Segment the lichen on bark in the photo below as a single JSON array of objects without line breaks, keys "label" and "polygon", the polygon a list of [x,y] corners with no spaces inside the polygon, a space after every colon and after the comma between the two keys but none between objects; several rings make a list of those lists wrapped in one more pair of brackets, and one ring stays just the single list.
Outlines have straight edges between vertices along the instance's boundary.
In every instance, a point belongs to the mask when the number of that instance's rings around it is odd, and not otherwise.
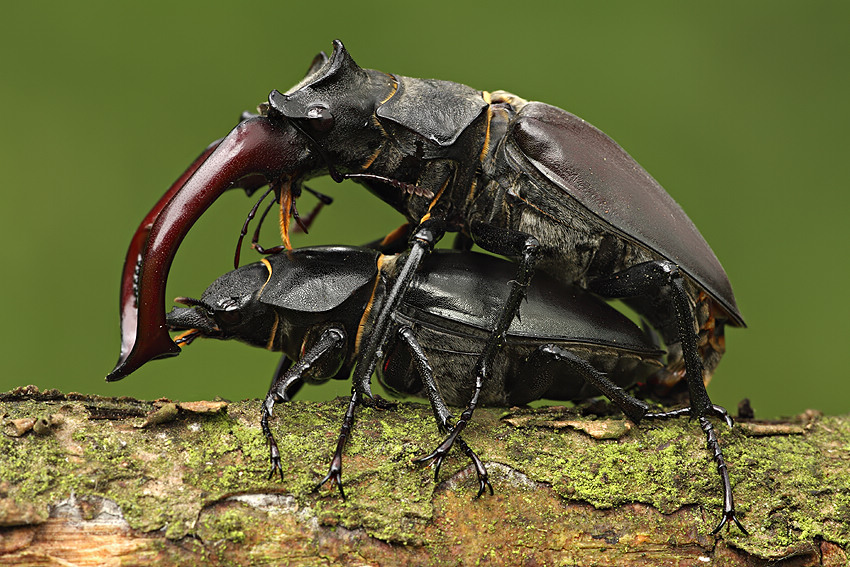
[{"label": "lichen on bark", "polygon": [[[344,459],[343,477],[348,499],[342,500],[334,486],[312,490],[327,470],[346,401],[295,402],[279,407],[272,425],[282,455],[283,479],[268,479],[268,452],[258,422],[258,400],[187,404],[92,397],[26,388],[0,395],[5,432],[0,441],[0,566],[43,553],[70,553],[48,547],[63,538],[112,538],[128,559],[188,565],[200,558],[211,564],[267,563],[324,564],[462,564],[487,561],[493,564],[696,564],[707,558],[717,564],[761,564],[793,556],[799,565],[841,564],[850,545],[850,419],[809,414],[779,423],[743,421],[730,431],[718,425],[740,515],[750,536],[732,528],[716,538],[709,533],[720,517],[720,483],[698,425],[686,418],[633,425],[618,417],[592,417],[570,408],[479,409],[463,436],[487,464],[496,493],[476,500],[477,481],[465,455],[453,451],[435,484],[432,469],[411,463],[441,441],[428,406],[405,402],[392,409],[361,408]],[[38,435],[28,421],[43,425]]]}]

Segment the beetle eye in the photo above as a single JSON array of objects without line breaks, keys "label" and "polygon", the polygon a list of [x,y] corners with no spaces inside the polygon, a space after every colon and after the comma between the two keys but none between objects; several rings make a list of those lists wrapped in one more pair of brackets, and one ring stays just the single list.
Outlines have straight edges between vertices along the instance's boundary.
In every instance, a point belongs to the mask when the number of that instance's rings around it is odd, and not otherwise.
[{"label": "beetle eye", "polygon": [[334,119],[332,114],[328,108],[319,105],[310,107],[307,111],[306,116],[312,129],[318,132],[327,132],[334,126]]},{"label": "beetle eye", "polygon": [[226,325],[235,325],[241,322],[242,316],[237,300],[233,298],[231,298],[221,302],[219,308],[215,310],[215,318],[222,323]]}]

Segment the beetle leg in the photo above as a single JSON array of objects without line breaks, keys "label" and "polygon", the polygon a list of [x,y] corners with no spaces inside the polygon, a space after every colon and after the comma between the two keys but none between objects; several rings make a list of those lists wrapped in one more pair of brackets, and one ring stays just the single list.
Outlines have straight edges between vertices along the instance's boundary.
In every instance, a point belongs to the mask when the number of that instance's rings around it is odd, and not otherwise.
[{"label": "beetle leg", "polygon": [[511,288],[507,300],[476,365],[474,387],[470,402],[442,444],[431,453],[417,459],[416,462],[442,461],[463,430],[469,422],[478,403],[481,390],[490,373],[490,368],[497,351],[504,342],[504,336],[514,317],[519,317],[519,309],[531,280],[539,246],[538,240],[532,236],[518,231],[503,229],[475,221],[471,226],[472,237],[477,244],[487,251],[520,258],[517,277],[509,283]]},{"label": "beetle leg", "polygon": [[637,423],[646,416],[649,408],[648,404],[629,395],[619,386],[610,380],[602,373],[585,360],[554,344],[548,344],[539,348],[538,352],[554,357],[557,361],[567,364],[573,370],[580,374],[585,381],[593,386],[618,406],[633,423]]},{"label": "beetle leg", "polygon": [[368,342],[362,350],[355,369],[354,380],[354,385],[368,397],[372,397],[370,381],[378,359],[378,353],[386,342],[392,315],[396,310],[412,280],[419,265],[424,257],[433,250],[434,245],[443,235],[445,230],[443,221],[433,216],[419,225],[412,237],[410,251],[402,269],[382,306],[369,336]]},{"label": "beetle leg", "polygon": [[280,462],[280,453],[272,432],[268,424],[268,422],[272,414],[275,400],[275,392],[280,384],[284,379],[285,374],[292,364],[292,360],[283,354],[276,368],[274,376],[266,397],[262,406],[261,417],[261,428],[266,439],[269,449],[270,460],[272,468],[267,479],[271,479],[276,471],[280,474],[281,480],[283,480],[283,474]]},{"label": "beetle leg", "polygon": [[[720,522],[711,533],[716,534],[730,521],[734,522],[744,534],[749,535],[747,531],[738,519],[735,511],[733,493],[727,466],[720,447],[716,432],[709,420],[704,416],[699,416],[698,421],[706,436],[707,446],[715,461],[718,473],[721,477],[723,486],[723,514]],[[647,413],[644,417],[648,419],[664,419],[677,417],[685,415],[692,415],[692,408],[682,408],[676,410]],[[732,419],[725,408],[713,404],[709,412],[725,420],[728,426],[732,428]]]},{"label": "beetle leg", "polygon": [[703,377],[704,367],[698,348],[698,336],[693,323],[695,319],[683,277],[676,265],[668,261],[654,261],[636,265],[609,278],[592,282],[591,290],[609,298],[622,298],[656,293],[661,289],[669,289],[674,308],[677,326],[686,368],[686,375],[691,407],[667,412],[645,414],[645,418],[668,418],[686,414],[697,418],[707,438],[707,448],[711,451],[723,484],[724,498],[724,510],[722,520],[712,533],[717,533],[730,519],[743,531],[747,533],[735,515],[731,484],[727,468],[716,433],[706,416],[712,414],[722,417],[731,428],[732,421],[725,409],[712,403],[706,390]]},{"label": "beetle leg", "polygon": [[[288,389],[294,384],[302,382],[303,376],[314,365],[328,355],[335,349],[341,348],[345,341],[345,333],[339,328],[330,328],[325,331],[314,345],[293,365],[289,367],[288,359],[284,356],[279,363],[275,376],[262,406],[261,426],[269,446],[271,469],[268,478],[271,479],[277,470],[283,480],[279,451],[271,430],[268,425],[268,420],[272,415],[275,403],[279,400],[286,403],[290,400]],[[284,368],[285,372],[281,373]]]},{"label": "beetle leg", "polygon": [[341,477],[343,450],[353,424],[355,410],[363,394],[372,398],[370,380],[375,368],[381,346],[385,344],[391,318],[423,257],[432,250],[434,245],[444,233],[443,221],[439,219],[433,218],[422,223],[414,234],[410,252],[403,268],[387,298],[370,333],[367,345],[363,348],[355,370],[351,397],[340,431],[336,448],[327,474],[313,490],[317,490],[328,481],[336,482],[341,495],[345,499]]},{"label": "beetle leg", "polygon": [[355,410],[360,401],[361,394],[356,385],[353,385],[352,391],[348,407],[344,417],[337,444],[327,475],[314,487],[314,492],[318,491],[323,485],[329,481],[336,482],[341,496],[345,501],[345,496],[341,477],[342,465],[342,453],[353,423]]},{"label": "beetle leg", "polygon": [[670,261],[653,261],[636,265],[610,277],[592,282],[589,289],[607,298],[627,298],[636,296],[657,294],[659,290],[669,290],[675,311],[678,338],[681,343],[684,359],[692,414],[695,418],[703,416],[711,411],[712,405],[703,381],[704,367],[698,348],[698,338],[694,324],[694,315],[683,277],[677,266]]},{"label": "beetle leg", "polygon": [[[275,389],[285,380],[284,375],[294,362],[284,353],[277,364],[274,372],[269,390],[270,392]],[[289,400],[291,400],[304,385],[304,381],[299,381],[292,383],[286,388],[286,393]]]},{"label": "beetle leg", "polygon": [[[444,432],[451,429],[451,413],[440,395],[433,377],[433,371],[421,346],[414,335],[412,329],[408,326],[402,326],[398,332],[400,337],[409,347],[424,385],[438,424],[440,431]],[[479,485],[479,489],[476,497],[480,497],[488,487],[492,496],[494,492],[485,467],[477,455],[466,443],[462,438],[457,437],[456,441],[463,452],[471,459],[476,470]],[[438,482],[440,468],[443,458],[435,460],[435,482]],[[419,459],[414,459],[415,463]]]}]

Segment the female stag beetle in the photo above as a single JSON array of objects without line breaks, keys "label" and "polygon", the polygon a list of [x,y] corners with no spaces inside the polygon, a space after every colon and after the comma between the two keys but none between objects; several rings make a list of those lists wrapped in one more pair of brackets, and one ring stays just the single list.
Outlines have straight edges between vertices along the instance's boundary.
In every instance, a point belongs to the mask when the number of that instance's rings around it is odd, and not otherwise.
[{"label": "female stag beetle", "polygon": [[122,353],[108,380],[119,380],[148,360],[179,353],[165,325],[165,281],[178,246],[196,220],[227,189],[241,186],[249,192],[268,183],[281,207],[281,234],[287,246],[290,216],[305,179],[328,173],[335,180],[354,179],[402,213],[409,223],[410,254],[376,321],[376,327],[355,368],[355,398],[370,395],[370,380],[389,322],[425,255],[446,231],[459,233],[458,247],[477,246],[519,260],[509,294],[474,370],[475,384],[467,407],[433,457],[444,455],[471,417],[504,333],[518,312],[535,268],[608,298],[622,298],[659,332],[668,349],[665,386],[686,379],[691,407],[667,413],[669,417],[687,414],[700,422],[724,485],[724,514],[715,532],[735,517],[731,485],[710,415],[729,419],[724,409],[712,404],[705,387],[725,350],[724,326],[745,326],[723,267],[691,221],[664,189],[613,140],[585,121],[556,107],[526,100],[503,91],[485,92],[452,82],[411,78],[358,67],[338,40],[330,58],[320,53],[302,81],[285,93],[273,90],[257,116],[247,116],[226,138],[212,144],[157,203],[135,234],[124,265],[121,298]]},{"label": "female stag beetle", "polygon": [[[263,404],[261,425],[270,447],[271,475],[282,473],[279,452],[268,422],[277,401],[286,401],[303,382],[318,383],[332,378],[348,379],[365,339],[373,333],[378,311],[393,285],[405,257],[384,256],[371,249],[339,246],[299,249],[274,255],[230,272],[216,280],[199,299],[177,298],[189,307],[175,308],[165,316],[170,330],[187,331],[176,340],[186,344],[199,337],[233,339],[286,354],[290,366],[276,377]],[[512,321],[480,396],[480,403],[500,406],[525,404],[538,399],[579,400],[604,394],[614,401],[634,423],[652,415],[647,404],[626,394],[622,389],[663,370],[662,351],[629,319],[591,294],[540,274],[529,287],[521,318]],[[464,406],[475,386],[470,372],[489,337],[489,331],[510,290],[502,283],[516,271],[508,261],[472,252],[439,251],[424,259],[402,301],[393,312],[378,371],[379,380],[393,392],[429,398],[440,430],[449,431],[453,425],[447,405]],[[484,465],[459,435],[455,441],[473,462],[478,475],[479,497],[490,485]],[[344,498],[341,476],[343,437],[335,450],[333,470],[318,485],[334,478]],[[346,430],[353,425],[354,407],[351,403],[345,417]],[[435,480],[439,474],[442,457],[435,465]]]}]

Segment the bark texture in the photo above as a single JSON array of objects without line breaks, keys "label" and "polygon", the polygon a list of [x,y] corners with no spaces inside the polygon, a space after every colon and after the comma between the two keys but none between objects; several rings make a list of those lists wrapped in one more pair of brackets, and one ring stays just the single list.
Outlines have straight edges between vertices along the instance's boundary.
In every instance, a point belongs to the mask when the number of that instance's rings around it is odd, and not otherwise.
[{"label": "bark texture", "polygon": [[360,409],[344,461],[345,502],[334,487],[312,488],[326,472],[346,401],[294,402],[279,409],[272,425],[283,456],[284,479],[267,480],[267,450],[258,422],[259,401],[186,403],[97,397],[38,390],[31,386],[0,395],[4,432],[0,439],[0,565],[652,565],[847,565],[850,546],[850,416],[824,417],[814,412],[776,423],[741,420],[732,431],[716,423],[730,472],[739,514],[750,535],[733,528],[709,535],[720,516],[720,483],[698,425],[685,418],[633,426],[619,417],[584,416],[580,409],[480,409],[463,436],[487,464],[496,494],[476,500],[477,480],[467,458],[455,449],[435,484],[432,470],[411,464],[411,459],[431,450],[441,441],[428,406],[406,402],[391,410]]}]

